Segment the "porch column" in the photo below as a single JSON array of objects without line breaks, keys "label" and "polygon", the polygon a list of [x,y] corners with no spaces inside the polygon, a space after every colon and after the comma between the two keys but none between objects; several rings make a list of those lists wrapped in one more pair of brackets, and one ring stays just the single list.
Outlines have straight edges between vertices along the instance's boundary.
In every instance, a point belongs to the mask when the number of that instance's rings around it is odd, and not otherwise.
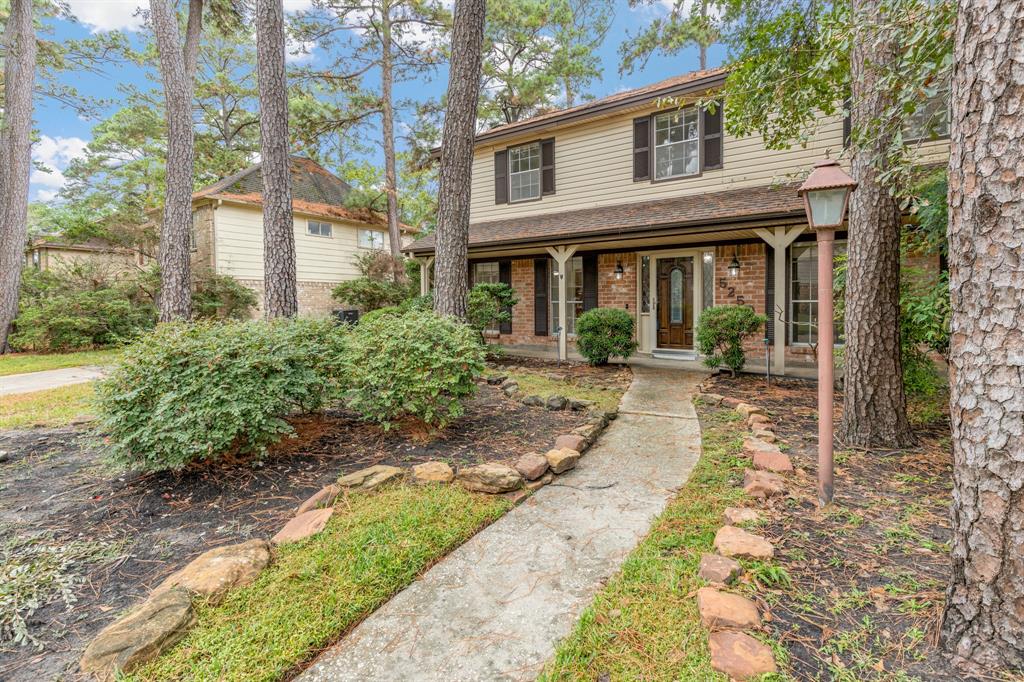
[{"label": "porch column", "polygon": [[423,296],[427,295],[430,291],[430,268],[434,261],[434,257],[423,257],[417,259],[420,264],[420,295]]},{"label": "porch column", "polygon": [[547,247],[548,252],[556,262],[559,299],[558,305],[559,315],[559,337],[558,341],[560,358],[567,359],[567,327],[566,323],[567,317],[567,283],[565,277],[568,263],[579,246],[573,245],[571,246]]},{"label": "porch column", "polygon": [[[785,311],[784,302],[786,298],[786,249],[807,227],[803,225],[794,227],[778,226],[770,229],[760,228],[755,230],[758,235],[775,250],[773,255],[775,304],[778,309],[781,299],[783,312]],[[776,375],[785,375],[785,346],[786,332],[784,324],[784,314],[778,314],[773,310],[767,312],[775,322],[775,342],[773,347],[772,366],[772,373]]]}]

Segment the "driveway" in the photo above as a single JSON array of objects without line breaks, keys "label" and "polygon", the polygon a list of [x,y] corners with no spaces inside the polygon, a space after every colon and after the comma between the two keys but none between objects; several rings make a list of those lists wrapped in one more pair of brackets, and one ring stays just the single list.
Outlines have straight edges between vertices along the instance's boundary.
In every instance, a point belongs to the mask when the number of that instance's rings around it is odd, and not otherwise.
[{"label": "driveway", "polygon": [[103,370],[98,367],[83,366],[9,375],[0,377],[0,396],[28,393],[88,382],[102,378],[104,374]]}]

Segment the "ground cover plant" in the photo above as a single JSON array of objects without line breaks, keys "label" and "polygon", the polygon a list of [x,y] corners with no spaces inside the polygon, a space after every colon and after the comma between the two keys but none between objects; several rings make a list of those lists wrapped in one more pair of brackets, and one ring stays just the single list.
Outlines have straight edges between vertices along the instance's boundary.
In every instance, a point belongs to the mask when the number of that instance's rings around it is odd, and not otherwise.
[{"label": "ground cover plant", "polygon": [[67,425],[87,418],[93,413],[94,381],[56,388],[21,394],[8,395],[0,397],[0,430],[11,429],[25,429],[33,427],[53,427]]},{"label": "ground cover plant", "polygon": [[[291,420],[296,435],[271,445],[261,461],[240,454],[175,471],[146,473],[117,470],[106,462],[107,447],[79,427],[0,432],[0,450],[8,454],[0,464],[0,519],[14,520],[4,532],[21,538],[49,532],[59,541],[124,541],[119,557],[82,564],[86,582],[75,589],[76,604],[69,612],[59,599],[40,608],[29,621],[30,632],[45,644],[42,651],[0,639],[0,680],[19,682],[72,678],[80,653],[89,640],[117,615],[141,601],[164,578],[210,547],[273,535],[293,514],[297,504],[340,476],[377,463],[407,467],[429,460],[444,460],[456,468],[491,461],[512,461],[524,454],[547,448],[557,436],[585,423],[586,413],[532,408],[507,398],[499,387],[481,384],[476,394],[465,402],[465,414],[427,440],[402,429],[383,430],[352,412],[340,408]],[[589,373],[597,370],[580,364],[577,371]],[[531,365],[541,372],[545,363]]]},{"label": "ground cover plant", "polygon": [[0,355],[0,376],[80,366],[103,366],[113,363],[117,358],[120,350],[114,349],[82,351],[66,353],[49,353],[45,354],[27,353],[13,353]]},{"label": "ground cover plant", "polygon": [[[771,614],[770,634],[788,653],[788,672],[794,679],[827,679],[839,682],[928,680],[939,682],[969,679],[953,671],[938,646],[938,632],[950,569],[948,512],[951,492],[951,460],[947,402],[934,396],[912,399],[909,405],[919,445],[901,450],[870,451],[836,448],[835,503],[822,511],[816,505],[816,384],[793,379],[774,379],[769,388],[761,377],[741,376],[734,378],[718,376],[713,391],[757,404],[768,411],[798,473],[790,479],[789,498],[770,508],[766,524],[758,531],[772,538],[777,550],[777,562],[789,580],[783,585],[758,589]],[[701,420],[720,411],[702,407]],[[994,670],[990,679],[1005,679]]]},{"label": "ground cover plant", "polygon": [[721,526],[724,507],[739,503],[743,495],[740,485],[746,461],[739,456],[745,431],[737,415],[722,413],[703,420],[703,454],[686,484],[654,523],[650,531],[584,613],[573,632],[559,644],[555,656],[539,679],[544,680],[665,680],[723,680],[727,679],[711,670],[706,631],[700,623],[694,592],[705,584],[697,575],[701,553],[711,551],[715,532]]},{"label": "ground cover plant", "polygon": [[199,607],[197,625],[172,652],[137,671],[130,680],[214,679],[256,681],[281,679],[328,645],[445,554],[506,511],[511,503],[499,497],[472,494],[456,486],[396,486],[371,495],[355,494],[340,502],[325,531],[309,539],[279,548],[272,565],[253,584],[231,593],[219,607]]}]

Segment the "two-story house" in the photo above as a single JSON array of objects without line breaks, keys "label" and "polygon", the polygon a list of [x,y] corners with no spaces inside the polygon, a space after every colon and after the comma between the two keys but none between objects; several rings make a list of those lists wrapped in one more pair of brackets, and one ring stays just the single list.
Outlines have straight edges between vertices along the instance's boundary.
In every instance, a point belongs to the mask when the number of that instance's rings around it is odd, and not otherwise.
[{"label": "two-story house", "polygon": [[[381,213],[345,206],[352,187],[309,158],[292,156],[291,171],[299,310],[302,316],[323,316],[340,305],[331,298],[331,290],[340,282],[358,277],[357,256],[373,250],[390,249],[386,219]],[[233,277],[257,293],[262,308],[264,261],[262,201],[263,183],[259,163],[193,193],[192,266]],[[415,229],[402,225],[404,244],[412,240]]]},{"label": "two-story house", "polygon": [[[766,333],[774,373],[784,373],[786,364],[812,361],[817,307],[816,248],[795,186],[816,160],[843,152],[844,122],[840,116],[823,119],[806,145],[783,151],[767,150],[759,137],[734,137],[725,131],[722,106],[704,109],[679,104],[711,98],[725,81],[724,69],[695,72],[565,109],[491,129],[476,136],[469,240],[470,282],[497,281],[509,283],[521,297],[498,341],[509,347],[560,349],[562,358],[571,348],[576,317],[592,307],[620,307],[635,316],[639,354],[663,358],[695,359],[695,325],[703,309],[720,304],[746,304],[769,317]],[[406,251],[429,265],[434,251],[432,235],[412,243]],[[948,145],[942,140],[920,146],[926,161],[943,159]],[[766,358],[762,338],[751,346],[751,358]]]}]

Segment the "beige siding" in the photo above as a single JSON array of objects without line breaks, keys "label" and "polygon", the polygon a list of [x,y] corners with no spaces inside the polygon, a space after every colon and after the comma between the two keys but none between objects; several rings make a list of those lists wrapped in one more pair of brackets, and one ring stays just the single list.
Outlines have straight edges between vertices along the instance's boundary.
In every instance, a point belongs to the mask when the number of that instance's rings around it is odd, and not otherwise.
[{"label": "beige siding", "polygon": [[[633,119],[656,110],[652,107],[581,124],[478,147],[474,158],[471,218],[473,222],[651,200],[769,184],[794,179],[827,153],[834,158],[842,153],[842,118],[837,116],[822,120],[816,133],[805,146],[779,151],[766,150],[760,137],[737,138],[725,135],[723,168],[706,172],[701,176],[661,182],[633,182],[632,133]],[[556,193],[531,202],[495,205],[494,200],[494,153],[511,145],[551,136],[555,138]],[[926,143],[928,161],[944,159],[948,149],[948,142]]]},{"label": "beige siding", "polygon": [[[355,256],[368,250],[357,247],[357,232],[361,226],[355,223],[317,218],[312,219],[332,223],[332,237],[313,236],[307,233],[305,216],[297,214],[295,218],[295,232],[297,263],[297,276],[300,281],[321,282],[336,282],[356,278],[359,274],[355,266]],[[215,214],[215,255],[217,272],[248,280],[259,280],[263,278],[263,247],[262,212],[259,207],[233,205],[225,203],[217,208]],[[374,227],[385,233],[385,249],[388,243],[385,227]]]}]

